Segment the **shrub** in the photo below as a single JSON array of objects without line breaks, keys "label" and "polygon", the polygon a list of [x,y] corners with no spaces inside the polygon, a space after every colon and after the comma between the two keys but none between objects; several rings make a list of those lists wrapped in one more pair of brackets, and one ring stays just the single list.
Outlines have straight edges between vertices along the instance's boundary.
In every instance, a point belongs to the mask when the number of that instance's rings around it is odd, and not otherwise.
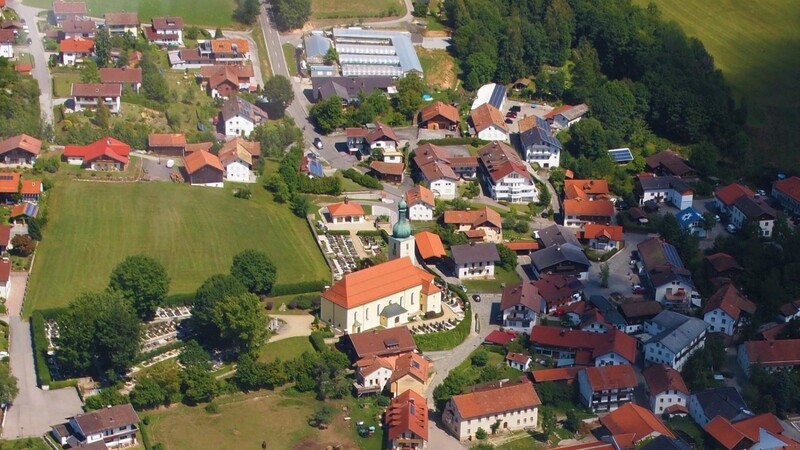
[{"label": "shrub", "polygon": [[329,350],[328,346],[324,341],[325,337],[323,332],[319,331],[314,331],[310,334],[309,339],[312,345],[316,351],[321,353]]},{"label": "shrub", "polygon": [[38,311],[34,311],[30,318],[34,357],[37,379],[40,387],[48,385],[53,381],[47,363],[47,357],[48,343],[45,330],[45,317]]},{"label": "shrub", "polygon": [[205,406],[205,411],[210,414],[217,414],[219,411],[218,405],[214,402],[212,401]]},{"label": "shrub", "polygon": [[233,195],[237,198],[244,199],[250,199],[252,195],[252,191],[248,188],[240,188],[235,191]]},{"label": "shrub", "polygon": [[16,235],[11,241],[13,248],[11,251],[13,255],[14,254],[21,256],[26,257],[30,255],[34,252],[35,248],[35,243],[33,239],[28,235]]},{"label": "shrub", "polygon": [[274,306],[273,302],[267,302],[266,305],[266,309],[271,311],[272,310]]},{"label": "shrub", "polygon": [[489,357],[488,353],[484,350],[480,350],[473,355],[471,359],[471,365],[478,367],[484,367],[488,363]]},{"label": "shrub", "polygon": [[481,427],[479,427],[476,432],[475,435],[477,439],[482,440],[486,439],[488,436],[488,434],[486,430],[485,430]]},{"label": "shrub", "polygon": [[350,168],[342,172],[344,177],[350,179],[356,183],[367,188],[372,189],[382,189],[383,187],[382,183],[374,177],[367,175],[363,174],[354,168]]},{"label": "shrub", "polygon": [[273,296],[278,296],[316,292],[322,292],[325,286],[329,284],[329,281],[320,280],[315,281],[308,281],[292,283],[278,284],[274,285],[270,293]]}]

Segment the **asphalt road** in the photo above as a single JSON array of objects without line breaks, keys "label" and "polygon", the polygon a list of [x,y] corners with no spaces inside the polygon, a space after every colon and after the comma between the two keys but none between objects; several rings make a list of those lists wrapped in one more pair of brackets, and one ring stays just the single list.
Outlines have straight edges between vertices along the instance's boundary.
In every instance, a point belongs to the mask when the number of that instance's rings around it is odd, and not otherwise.
[{"label": "asphalt road", "polygon": [[37,22],[37,15],[42,9],[30,7],[16,1],[10,1],[7,5],[17,11],[21,18],[25,19],[26,23],[29,27],[32,44],[28,46],[28,52],[34,57],[34,68],[32,74],[37,81],[41,92],[39,97],[40,107],[43,119],[46,123],[53,124],[53,115],[52,82],[48,67],[48,58],[45,52],[43,44],[43,35],[38,31]]}]

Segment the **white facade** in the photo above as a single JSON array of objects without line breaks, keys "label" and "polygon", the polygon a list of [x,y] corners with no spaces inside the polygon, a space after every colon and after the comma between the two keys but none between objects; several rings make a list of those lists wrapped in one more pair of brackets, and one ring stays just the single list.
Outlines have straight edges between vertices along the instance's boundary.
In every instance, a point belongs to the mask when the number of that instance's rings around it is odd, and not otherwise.
[{"label": "white facade", "polygon": [[665,298],[668,294],[671,295],[681,291],[682,289],[688,297],[694,290],[694,286],[687,281],[683,280],[673,280],[659,286],[653,286],[655,293],[655,300],[663,304],[665,303]]},{"label": "white facade", "polygon": [[[739,208],[734,205],[730,207],[731,221],[737,228],[741,229],[744,223],[748,218]],[[765,237],[771,237],[775,220],[771,219],[769,220],[759,220],[755,222],[759,229],[760,236]]]},{"label": "white facade", "polygon": [[698,400],[696,395],[691,395],[689,399],[689,413],[691,418],[703,429],[713,417],[709,418],[706,414],[704,410],[701,406]]},{"label": "white facade", "polygon": [[10,43],[0,43],[0,57],[4,57],[10,59],[14,58],[14,52],[13,45]]},{"label": "white facade", "polygon": [[580,116],[574,119],[570,120],[566,118],[563,114],[556,114],[553,118],[553,127],[558,128],[568,128],[581,120],[583,116]]},{"label": "white facade", "polygon": [[659,202],[665,201],[673,205],[680,210],[683,210],[692,206],[693,198],[693,194],[691,193],[684,195],[672,188],[659,189],[661,190],[652,189],[643,191],[643,195],[641,201],[642,205],[649,200],[653,200]]},{"label": "white facade", "polygon": [[684,393],[674,389],[656,393],[650,393],[650,407],[654,414],[662,414],[670,407],[674,405],[678,405],[688,409],[688,402],[689,396],[685,393]]},{"label": "white facade", "polygon": [[493,199],[500,201],[504,200],[513,203],[526,203],[538,201],[538,195],[534,183],[530,180],[521,176],[516,173],[511,173],[494,183],[489,180],[490,193]]},{"label": "white facade", "polygon": [[358,383],[365,388],[379,387],[381,392],[385,389],[393,372],[392,370],[384,367],[381,367],[366,376],[361,375],[360,371],[357,371],[356,378]]},{"label": "white facade", "polygon": [[540,146],[531,146],[525,150],[526,161],[532,164],[536,163],[543,168],[552,168],[559,167],[560,163],[560,149],[552,147],[546,148]]},{"label": "white facade", "polygon": [[494,261],[488,261],[484,262],[483,262],[461,264],[457,265],[456,270],[457,276],[460,280],[475,279],[494,278],[494,272],[495,266]]},{"label": "white facade", "polygon": [[717,308],[704,314],[704,321],[710,325],[708,331],[712,333],[719,332],[730,336],[734,335],[736,320],[733,318],[720,308]]},{"label": "white facade", "polygon": [[[113,448],[120,447],[126,447],[135,444],[136,441],[134,437],[137,428],[133,425],[127,425],[117,428],[106,429],[99,433],[91,434],[85,434],[85,441],[82,443],[89,444],[109,439],[106,445]],[[74,417],[70,419],[70,427],[74,430],[81,430],[81,429]],[[84,434],[82,430],[80,434]]]},{"label": "white facade", "polygon": [[111,26],[107,26],[110,36],[119,35],[123,35],[126,33],[131,33],[134,37],[138,36],[138,25],[115,25]]},{"label": "white facade", "polygon": [[517,304],[503,311],[503,328],[512,330],[518,333],[526,333],[530,334],[535,324],[538,317],[538,313],[521,304]]},{"label": "white facade", "polygon": [[491,432],[491,426],[499,420],[501,423],[500,430],[518,430],[526,428],[536,428],[538,425],[538,407],[533,407],[475,418],[469,419],[462,419],[457,409],[451,400],[446,407],[447,420],[444,424],[461,440],[472,439],[479,428],[483,428],[487,433]]},{"label": "white facade", "polygon": [[433,220],[433,216],[434,208],[431,206],[421,202],[417,202],[409,207],[409,220],[414,221],[429,221]]},{"label": "white facade", "polygon": [[[690,356],[704,347],[707,332],[704,331],[687,345],[677,353],[670,349],[661,342],[649,342],[644,345],[644,357],[645,361],[656,364],[666,364],[675,369],[680,371]],[[658,335],[663,330],[649,321],[644,324],[644,332],[653,336]]]},{"label": "white facade", "polygon": [[616,389],[612,389],[600,391],[594,391],[590,383],[585,370],[581,370],[578,374],[578,378],[580,398],[583,405],[589,407],[593,412],[600,411],[613,411],[623,404],[633,401],[633,388]]},{"label": "white facade", "polygon": [[254,123],[248,119],[240,116],[236,116],[228,119],[225,123],[225,136],[241,136],[248,137],[252,132],[255,127]]},{"label": "white facade", "polygon": [[[97,108],[97,97],[73,97],[76,113],[86,109],[93,110]],[[104,97],[103,102],[107,106],[112,114],[118,114],[121,110],[121,100],[119,96],[115,96],[111,97]]]},{"label": "white facade", "polygon": [[238,158],[237,158],[225,166],[225,180],[235,182],[250,182],[250,165]]},{"label": "white facade", "polygon": [[0,297],[7,299],[10,297],[11,289],[11,284],[10,279],[6,281],[0,281]]},{"label": "white facade", "polygon": [[457,181],[443,178],[432,181],[425,180],[425,184],[434,194],[436,198],[448,200],[456,198],[457,188]]},{"label": "white facade", "polygon": [[508,359],[506,361],[509,366],[523,372],[527,372],[529,370],[531,362],[532,362],[530,357],[526,357],[528,358],[524,364],[520,362]]},{"label": "white facade", "polygon": [[595,367],[614,365],[631,365],[635,364],[635,361],[630,361],[625,358],[618,353],[612,351],[595,357],[595,361],[594,363]]},{"label": "white facade", "polygon": [[477,133],[477,137],[482,140],[489,141],[496,141],[509,142],[509,135],[507,131],[496,125],[491,125]]},{"label": "white facade", "polygon": [[400,238],[390,235],[388,239],[389,255],[390,260],[408,257],[414,265],[418,265],[416,258],[416,252],[415,239],[413,235],[405,238]]}]

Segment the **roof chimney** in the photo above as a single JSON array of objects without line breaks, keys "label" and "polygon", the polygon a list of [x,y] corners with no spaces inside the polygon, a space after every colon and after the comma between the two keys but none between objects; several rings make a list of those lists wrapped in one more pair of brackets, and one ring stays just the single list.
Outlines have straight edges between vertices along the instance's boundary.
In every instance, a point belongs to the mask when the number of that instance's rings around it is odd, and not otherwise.
[{"label": "roof chimney", "polygon": [[349,198],[346,196],[344,199],[344,204],[348,204],[349,202]]}]

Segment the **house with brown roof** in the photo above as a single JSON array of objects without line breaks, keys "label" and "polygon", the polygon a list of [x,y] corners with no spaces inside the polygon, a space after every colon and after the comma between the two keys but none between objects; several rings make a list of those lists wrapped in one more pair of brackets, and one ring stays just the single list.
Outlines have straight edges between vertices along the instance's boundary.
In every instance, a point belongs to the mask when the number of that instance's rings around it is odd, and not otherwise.
[{"label": "house with brown roof", "polygon": [[118,35],[124,35],[125,33],[129,33],[135,37],[138,37],[138,31],[140,22],[137,12],[112,12],[105,14],[105,26],[111,36]]},{"label": "house with brown roof", "polygon": [[770,206],[761,198],[752,198],[744,196],[740,196],[733,203],[731,210],[730,222],[740,229],[747,223],[752,223],[756,225],[760,236],[768,238],[772,236],[772,231],[777,214],[775,210]]},{"label": "house with brown roof", "polygon": [[21,134],[12,136],[0,141],[0,160],[3,164],[18,165],[24,165],[28,166],[34,164],[41,150],[42,141],[26,134]]},{"label": "house with brown roof", "polygon": [[504,200],[513,203],[527,203],[538,200],[538,196],[532,175],[528,172],[527,167],[514,149],[502,142],[495,141],[479,149],[480,172],[485,190],[494,200],[500,201]]},{"label": "house with brown roof", "polygon": [[703,318],[710,326],[708,330],[711,333],[721,333],[729,337],[733,336],[743,324],[748,322],[756,310],[756,304],[746,298],[731,282],[719,288],[708,300],[703,309]]},{"label": "house with brown roof", "polygon": [[408,208],[409,220],[414,221],[429,221],[433,220],[433,214],[435,207],[435,197],[433,191],[422,185],[416,185],[405,193],[406,201]]},{"label": "house with brown roof", "polygon": [[560,157],[562,150],[562,143],[552,135],[550,125],[543,119],[534,115],[521,118],[518,123],[519,131],[519,138],[522,149],[522,154],[529,164],[535,164],[543,168],[552,168],[560,166]]},{"label": "house with brown roof", "polygon": [[648,284],[654,294],[654,299],[659,302],[666,308],[670,309],[685,310],[690,306],[691,297],[695,289],[691,273],[684,265],[674,246],[657,237],[653,237],[641,242],[637,247],[643,266],[642,274],[644,274],[643,280]]},{"label": "house with brown roof", "polygon": [[420,165],[418,160],[415,159],[417,171],[415,173],[418,180],[433,192],[436,198],[447,200],[452,199],[456,197],[459,176],[455,172],[449,162],[440,160],[433,160]]},{"label": "house with brown roof", "polygon": [[390,391],[394,397],[409,390],[420,395],[425,395],[430,379],[429,374],[431,370],[431,363],[423,356],[418,353],[412,352],[408,352],[395,359],[394,368],[389,380],[390,386]]},{"label": "house with brown roof", "polygon": [[212,63],[225,64],[243,64],[251,59],[249,43],[246,39],[240,38],[216,38],[208,40],[198,40],[196,50],[199,54],[201,58],[208,58]]},{"label": "house with brown roof", "polygon": [[255,182],[255,176],[251,173],[257,165],[261,154],[260,142],[248,141],[241,137],[237,137],[223,144],[218,153],[219,158],[225,170],[225,179],[228,181],[250,183]]},{"label": "house with brown roof", "polygon": [[723,252],[719,252],[710,255],[704,258],[709,278],[713,280],[719,280],[723,285],[725,280],[730,281],[736,280],[743,273],[744,269],[733,256]]},{"label": "house with brown roof", "polygon": [[128,87],[138,93],[141,87],[142,81],[142,70],[139,68],[130,68],[126,67],[120,68],[108,67],[106,68],[100,68],[99,72],[101,83],[106,84],[119,84],[123,86],[123,88]]},{"label": "house with brown roof", "polygon": [[675,369],[665,364],[657,364],[649,367],[642,372],[649,399],[650,408],[654,414],[684,415],[688,414],[689,391],[680,373]]},{"label": "house with brown roof", "polygon": [[[79,448],[97,443],[102,443],[111,448],[133,446],[137,444],[136,436],[138,431],[139,417],[130,404],[109,406],[109,407],[71,417],[67,423],[54,427],[51,432],[58,442],[73,448]],[[66,435],[62,434],[66,431]]]},{"label": "house with brown roof", "polygon": [[62,22],[61,27],[58,32],[58,40],[81,38],[88,39],[94,39],[96,34],[97,27],[95,21],[88,19],[69,19]]},{"label": "house with brown roof", "polygon": [[448,402],[442,415],[442,420],[446,428],[455,436],[461,440],[473,439],[478,429],[490,430],[493,424],[499,420],[501,424],[498,431],[512,431],[530,428],[537,428],[538,422],[538,408],[542,403],[533,385],[529,382],[521,382],[513,384],[500,382],[499,387],[491,388],[453,396]]},{"label": "house with brown roof", "polygon": [[69,145],[65,146],[62,157],[69,165],[78,165],[87,170],[104,171],[124,171],[129,161],[130,145],[111,137],[106,137],[84,146],[76,145]]},{"label": "house with brown roof", "polygon": [[617,450],[629,450],[635,448],[640,444],[661,436],[669,438],[676,438],[670,430],[657,416],[650,411],[633,403],[626,403],[600,419],[601,424],[610,432],[610,439]]},{"label": "house with brown roof", "polygon": [[557,366],[562,367],[575,365],[582,366],[603,366],[635,363],[637,351],[636,340],[632,337],[614,328],[603,334],[594,333],[586,331],[550,326],[539,325],[534,327],[530,335],[531,346],[538,352],[551,357],[557,361]]},{"label": "house with brown roof", "polygon": [[668,149],[647,157],[645,163],[647,170],[660,176],[674,176],[689,180],[696,179],[698,175],[694,168],[688,165],[687,161],[674,151]]},{"label": "house with brown roof", "polygon": [[151,133],[148,137],[148,150],[160,156],[183,157],[185,153],[185,148],[187,144],[185,134],[181,133]]},{"label": "house with brown roof", "polygon": [[582,119],[584,115],[588,113],[589,107],[584,103],[576,105],[565,105],[555,108],[544,117],[549,122],[551,127],[557,130],[571,127],[573,125]]},{"label": "house with brown roof", "polygon": [[19,188],[20,193],[23,202],[27,202],[35,204],[40,200],[41,195],[44,191],[42,182],[39,180],[21,180]]},{"label": "house with brown roof", "polygon": [[532,282],[537,289],[539,294],[542,298],[543,304],[543,310],[548,313],[553,313],[556,309],[573,304],[582,300],[584,285],[580,280],[573,276],[558,274],[542,274],[537,280]]},{"label": "house with brown roof", "polygon": [[649,300],[628,301],[618,306],[620,313],[630,328],[628,332],[637,332],[642,330],[644,323],[658,315],[664,309],[660,303]]},{"label": "house with brown roof", "polygon": [[773,372],[783,370],[792,370],[800,367],[800,339],[786,339],[784,340],[756,341],[747,341],[741,344],[738,348],[737,359],[739,364],[749,377],[751,367],[758,365],[769,372]]},{"label": "house with brown roof", "polygon": [[85,19],[87,12],[86,2],[54,0],[52,6],[53,17],[56,25],[60,25],[63,21],[68,20]]},{"label": "house with brown roof", "polygon": [[794,176],[787,178],[778,180],[772,183],[771,197],[775,199],[788,214],[796,215],[800,214],[800,177]]},{"label": "house with brown roof", "polygon": [[609,200],[588,200],[579,198],[567,199],[563,201],[564,226],[575,228],[582,228],[590,224],[610,225],[614,220],[615,213],[614,203]]},{"label": "house with brown roof", "polygon": [[605,200],[610,199],[610,192],[608,182],[602,179],[574,179],[572,180],[565,180],[563,189],[564,193],[564,199]]},{"label": "house with brown roof", "polygon": [[504,120],[503,114],[500,110],[488,103],[484,104],[474,109],[470,112],[469,121],[471,129],[471,133],[479,139],[487,141],[496,141],[509,142],[509,132]]},{"label": "house with brown roof", "polygon": [[207,93],[213,98],[222,98],[226,99],[235,93],[242,91],[250,91],[254,75],[252,63],[248,61],[244,64],[240,65],[219,64],[217,65],[205,65],[200,68],[200,74],[201,86],[205,86]]},{"label": "house with brown roof", "polygon": [[355,333],[346,334],[340,338],[340,344],[346,348],[351,360],[357,361],[372,357],[380,357],[392,362],[405,353],[417,351],[417,346],[409,329],[405,326],[400,326],[387,329],[373,329],[368,331]]},{"label": "house with brown roof", "polygon": [[144,27],[143,29],[145,36],[151,43],[163,47],[183,47],[183,27],[184,25],[182,17],[171,17],[152,17],[150,27]]},{"label": "house with brown roof", "polygon": [[8,224],[0,224],[0,252],[5,252],[9,251],[12,247],[11,242],[11,234],[12,226]]},{"label": "house with brown roof", "polygon": [[327,206],[328,214],[330,217],[330,223],[336,224],[347,223],[364,223],[366,220],[366,213],[361,205],[358,203],[350,201],[346,196],[343,202],[331,204]]},{"label": "house with brown roof", "polygon": [[625,404],[633,401],[633,391],[638,385],[637,377],[631,365],[627,364],[613,365],[583,368],[578,374],[578,380],[581,403],[593,411],[613,411]]},{"label": "house with brown roof", "polygon": [[464,233],[472,242],[488,242],[499,243],[503,241],[502,230],[502,219],[499,213],[487,206],[480,209],[467,211],[451,210],[445,211],[442,217],[443,224],[455,226],[457,231]]},{"label": "house with brown roof", "polygon": [[215,187],[223,187],[224,173],[224,168],[220,160],[216,155],[204,150],[198,150],[183,157],[185,171],[187,180],[191,185]]},{"label": "house with brown roof", "polygon": [[624,241],[624,231],[622,226],[618,225],[607,225],[591,223],[587,223],[584,227],[582,235],[583,240],[587,242],[590,248],[602,251],[607,251],[621,248]]},{"label": "house with brown roof", "polygon": [[434,284],[434,276],[426,271],[414,265],[410,257],[403,257],[348,274],[324,291],[321,296],[320,319],[330,325],[347,333],[356,333],[381,326],[385,328],[402,327],[410,317],[431,312],[441,312],[441,289]]},{"label": "house with brown roof", "polygon": [[779,313],[777,318],[780,322],[785,323],[797,318],[800,318],[800,299],[783,304],[779,309]]},{"label": "house with brown roof", "polygon": [[17,30],[6,29],[0,29],[0,56],[5,58],[10,59],[14,58],[14,46],[16,42],[17,33],[16,35],[15,32]]},{"label": "house with brown roof", "polygon": [[460,280],[475,279],[490,279],[494,278],[495,270],[495,265],[500,259],[496,244],[492,243],[476,243],[472,243],[463,245],[453,245],[451,248],[452,258],[454,266],[454,272]]},{"label": "house with brown roof", "polygon": [[800,442],[794,440],[784,434],[784,428],[776,416],[771,413],[765,413],[760,415],[733,421],[721,416],[717,416],[707,423],[704,429],[716,442],[719,448],[726,450],[761,449],[780,449],[795,450],[800,449]]},{"label": "house with brown roof", "polygon": [[424,165],[436,162],[449,165],[453,172],[459,177],[468,180],[475,179],[477,172],[478,162],[476,157],[469,155],[455,154],[447,148],[427,143],[416,148],[413,153],[413,158],[414,166],[418,170]]},{"label": "house with brown roof", "polygon": [[11,284],[10,277],[12,266],[10,258],[2,258],[0,261],[0,297],[5,298],[9,298],[11,291]]},{"label": "house with brown roof", "polygon": [[730,215],[732,213],[731,209],[735,200],[743,196],[755,198],[755,193],[747,187],[738,183],[730,183],[732,184],[717,188],[714,195],[717,212]]},{"label": "house with brown roof", "polygon": [[355,381],[353,385],[358,396],[374,393],[380,393],[385,389],[394,370],[393,363],[394,358],[384,358],[374,355],[370,355],[356,361],[354,365],[355,371]]},{"label": "house with brown roof", "polygon": [[425,397],[411,390],[407,390],[392,400],[384,415],[384,422],[387,429],[387,437],[390,449],[405,450],[425,450],[428,439],[428,430],[429,424],[427,402]]},{"label": "house with brown roof", "polygon": [[500,311],[502,315],[502,325],[504,329],[509,329],[517,332],[530,334],[536,323],[538,315],[544,312],[545,306],[544,302],[535,285],[530,281],[516,283],[507,285],[503,291],[500,304]]},{"label": "house with brown roof", "polygon": [[530,369],[530,365],[532,361],[530,356],[526,354],[520,353],[510,352],[506,354],[505,361],[508,366],[524,372],[526,372]]},{"label": "house with brown roof", "polygon": [[398,185],[402,183],[405,170],[405,165],[401,162],[397,163],[393,163],[376,160],[371,161],[369,166],[371,175],[381,181]]},{"label": "house with brown roof", "polygon": [[433,233],[426,231],[422,231],[414,234],[417,253],[421,260],[427,263],[435,263],[446,257],[447,255],[442,242],[438,234]]},{"label": "house with brown roof", "polygon": [[94,55],[94,40],[80,37],[76,37],[62,40],[59,45],[59,58],[62,65],[73,66]]},{"label": "house with brown roof", "polygon": [[452,105],[446,104],[440,101],[437,101],[422,108],[420,112],[420,119],[419,124],[420,128],[425,128],[431,130],[448,130],[452,131],[457,130],[460,123],[460,115],[458,109]]},{"label": "house with brown roof", "polygon": [[121,97],[122,89],[121,85],[117,84],[87,83],[73,83],[71,89],[71,96],[74,102],[76,112],[82,111],[86,109],[91,110],[95,110],[99,101],[103,102],[109,109],[112,114],[119,114],[121,111]]},{"label": "house with brown roof", "polygon": [[250,135],[255,127],[268,120],[268,116],[265,111],[253,104],[238,96],[234,96],[226,100],[222,107],[220,114],[220,121],[221,130],[227,136],[241,136],[246,137]]}]

